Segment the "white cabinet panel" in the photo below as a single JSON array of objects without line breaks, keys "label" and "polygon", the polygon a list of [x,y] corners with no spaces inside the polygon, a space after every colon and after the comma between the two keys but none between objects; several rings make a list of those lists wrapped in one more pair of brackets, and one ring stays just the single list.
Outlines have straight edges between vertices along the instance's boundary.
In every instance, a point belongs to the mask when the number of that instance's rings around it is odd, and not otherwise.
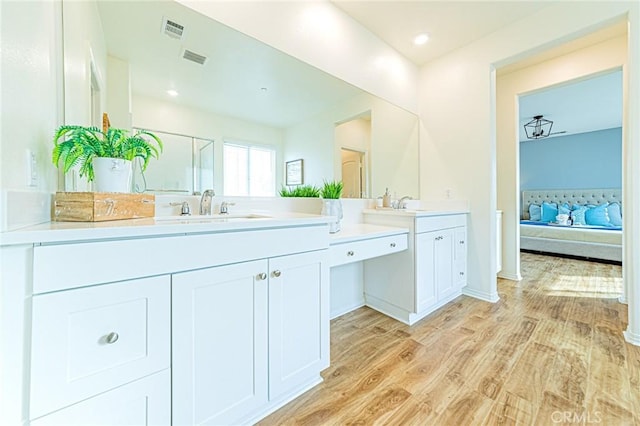
[{"label": "white cabinet panel", "polygon": [[319,372],[329,366],[329,293],[329,270],[322,258],[322,252],[312,252],[269,259],[270,278],[269,289],[269,399],[274,399],[286,392],[299,386],[318,376]]},{"label": "white cabinet panel", "polygon": [[232,424],[245,415],[267,403],[267,305],[268,265],[266,260],[262,260],[177,274],[173,275],[173,374],[173,423],[177,425],[218,424]]},{"label": "white cabinet panel", "polygon": [[168,369],[125,385],[113,390],[81,402],[59,411],[31,421],[31,426],[87,426],[91,425],[102,426],[160,425],[169,425],[171,421],[171,383],[170,372]]},{"label": "white cabinet panel", "polygon": [[31,396],[30,418],[35,418],[170,366],[170,280],[167,275],[37,296],[33,296],[33,314]]}]

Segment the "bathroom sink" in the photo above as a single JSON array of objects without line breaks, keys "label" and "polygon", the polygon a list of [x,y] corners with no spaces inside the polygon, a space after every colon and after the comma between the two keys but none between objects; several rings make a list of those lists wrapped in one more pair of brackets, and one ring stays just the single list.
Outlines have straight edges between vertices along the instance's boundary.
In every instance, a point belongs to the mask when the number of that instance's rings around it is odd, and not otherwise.
[{"label": "bathroom sink", "polygon": [[156,222],[189,223],[207,223],[239,221],[261,219],[267,219],[271,218],[270,216],[252,213],[245,214],[223,214],[201,215],[183,215],[157,216],[154,218]]}]

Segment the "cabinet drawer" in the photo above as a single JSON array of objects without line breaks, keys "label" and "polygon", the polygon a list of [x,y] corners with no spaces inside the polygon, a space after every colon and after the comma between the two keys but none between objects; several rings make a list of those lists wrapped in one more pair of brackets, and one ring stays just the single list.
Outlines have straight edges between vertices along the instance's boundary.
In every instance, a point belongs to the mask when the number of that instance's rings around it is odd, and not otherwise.
[{"label": "cabinet drawer", "polygon": [[332,245],[330,248],[330,257],[331,261],[330,266],[336,266],[348,263],[355,262],[406,250],[408,243],[408,234],[401,234],[385,237],[375,238],[347,243]]},{"label": "cabinet drawer", "polygon": [[33,321],[31,375],[31,405],[30,418],[35,418],[168,367],[170,362],[170,276],[161,276],[37,296],[33,296]]},{"label": "cabinet drawer", "polygon": [[125,385],[87,400],[31,421],[30,426],[75,426],[98,425],[120,426],[143,425],[169,425],[171,421],[171,380],[170,369],[163,371]]},{"label": "cabinet drawer", "polygon": [[466,226],[467,216],[466,214],[457,214],[453,215],[434,216],[424,217],[416,217],[415,232],[418,233],[427,232],[445,229],[462,226]]}]

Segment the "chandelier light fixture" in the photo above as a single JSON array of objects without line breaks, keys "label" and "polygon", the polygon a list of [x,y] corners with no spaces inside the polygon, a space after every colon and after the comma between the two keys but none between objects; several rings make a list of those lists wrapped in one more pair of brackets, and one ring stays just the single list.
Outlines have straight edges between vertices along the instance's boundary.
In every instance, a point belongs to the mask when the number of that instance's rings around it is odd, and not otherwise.
[{"label": "chandelier light fixture", "polygon": [[535,115],[532,120],[524,125],[524,128],[528,139],[537,139],[544,138],[550,136],[552,127],[554,122],[543,118],[543,115]]}]

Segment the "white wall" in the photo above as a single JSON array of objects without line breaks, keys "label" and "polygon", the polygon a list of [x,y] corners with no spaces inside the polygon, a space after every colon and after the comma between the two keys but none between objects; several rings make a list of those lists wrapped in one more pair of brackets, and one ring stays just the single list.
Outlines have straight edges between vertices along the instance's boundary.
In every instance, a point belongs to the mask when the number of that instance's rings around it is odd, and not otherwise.
[{"label": "white wall", "polygon": [[520,197],[519,171],[520,145],[518,141],[518,96],[542,88],[623,66],[627,63],[627,45],[625,36],[608,40],[505,75],[500,75],[497,79],[496,89],[497,133],[497,208],[503,211],[503,268],[500,276],[512,279],[520,279],[519,228],[519,211],[518,204]]},{"label": "white wall", "polygon": [[[2,165],[0,173],[0,232],[35,223],[47,221],[49,217],[50,193],[57,189],[57,172],[51,161],[52,138],[55,130],[62,122],[61,85],[62,72],[61,51],[61,10],[59,4],[47,1],[19,2],[1,2],[1,70],[0,161]],[[37,182],[32,187],[27,180],[27,150],[31,150],[36,156]]]},{"label": "white wall", "polygon": [[417,67],[350,17],[329,2],[322,1],[206,2],[195,0],[177,0],[183,4],[229,26],[367,91],[413,112],[417,112],[418,98],[415,90],[418,80]]},{"label": "white wall", "polygon": [[[421,199],[442,198],[450,188],[452,196],[469,200],[471,212],[469,223],[469,282],[466,293],[492,301],[498,299],[496,277],[496,161],[495,66],[514,62],[530,53],[589,32],[606,23],[623,16],[631,9],[631,24],[638,26],[638,5],[630,2],[581,3],[577,14],[575,2],[554,3],[537,13],[489,35],[426,65],[420,70],[420,114],[423,125],[421,132]],[[637,62],[628,73],[637,84],[640,73]],[[632,119],[634,144],[637,142],[638,113]],[[638,96],[634,99],[629,95],[630,110],[637,111]],[[635,208],[637,195],[626,196],[625,201]],[[638,45],[629,48],[638,50]],[[640,165],[640,156],[635,162]],[[636,248],[640,253],[640,242]]]},{"label": "white wall", "polygon": [[[217,194],[223,194],[222,152],[224,140],[229,139],[257,143],[270,146],[276,149],[276,169],[276,191],[280,187],[283,181],[283,148],[284,134],[283,130],[257,123],[249,122],[234,118],[217,115],[198,109],[184,106],[176,103],[164,101],[140,95],[134,94],[132,98],[132,123],[134,127],[193,136],[214,141],[214,189]],[[149,166],[153,167],[153,159]]]}]

